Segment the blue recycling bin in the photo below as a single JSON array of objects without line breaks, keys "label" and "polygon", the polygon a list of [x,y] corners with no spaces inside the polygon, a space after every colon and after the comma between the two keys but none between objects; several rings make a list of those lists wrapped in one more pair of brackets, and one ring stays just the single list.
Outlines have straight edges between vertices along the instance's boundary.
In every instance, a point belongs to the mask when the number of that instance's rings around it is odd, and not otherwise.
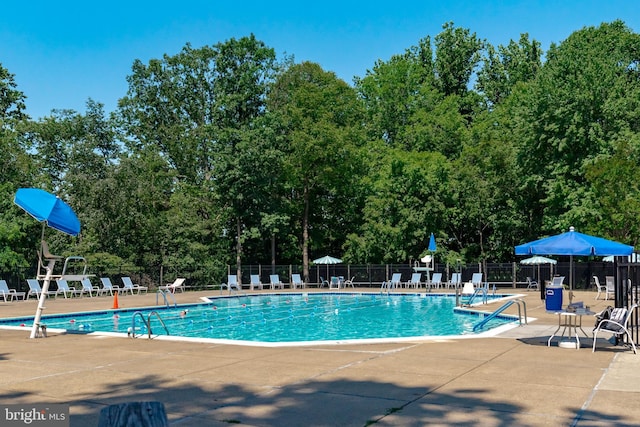
[{"label": "blue recycling bin", "polygon": [[545,303],[547,311],[562,311],[563,293],[563,289],[562,285],[556,286],[550,285],[546,287],[546,294]]}]

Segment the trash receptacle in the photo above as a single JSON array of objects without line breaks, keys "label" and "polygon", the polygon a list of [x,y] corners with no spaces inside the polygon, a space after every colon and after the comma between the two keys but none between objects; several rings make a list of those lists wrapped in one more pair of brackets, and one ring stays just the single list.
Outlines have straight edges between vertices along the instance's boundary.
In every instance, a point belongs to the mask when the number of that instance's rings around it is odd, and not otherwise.
[{"label": "trash receptacle", "polygon": [[545,303],[547,311],[562,311],[563,289],[562,285],[548,285],[546,288],[546,294]]}]

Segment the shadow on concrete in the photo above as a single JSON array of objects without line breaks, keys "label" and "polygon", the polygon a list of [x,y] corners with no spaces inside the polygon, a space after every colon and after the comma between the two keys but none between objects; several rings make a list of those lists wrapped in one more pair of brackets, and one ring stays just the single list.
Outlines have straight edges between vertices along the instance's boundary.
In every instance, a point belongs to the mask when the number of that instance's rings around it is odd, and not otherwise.
[{"label": "shadow on concrete", "polygon": [[[258,389],[230,384],[212,384],[207,389],[182,383],[170,385],[163,383],[156,376],[146,376],[133,383],[123,384],[114,383],[101,390],[96,390],[95,400],[69,402],[73,408],[69,425],[78,427],[98,424],[100,410],[107,405],[133,401],[158,401],[163,403],[171,425],[190,426],[219,426],[232,424],[264,426],[300,425],[311,426],[430,425],[459,425],[526,426],[518,416],[524,408],[517,404],[497,401],[480,389],[459,389],[452,393],[444,393],[436,389],[399,387],[393,384],[369,381],[310,381],[280,388]],[[624,416],[615,416],[589,412],[580,413],[580,408],[566,408],[566,416],[557,417],[557,424],[552,416],[544,416],[545,422],[566,426],[580,414],[580,419],[605,421],[620,426],[626,426]],[[582,421],[581,426],[590,424]]]}]

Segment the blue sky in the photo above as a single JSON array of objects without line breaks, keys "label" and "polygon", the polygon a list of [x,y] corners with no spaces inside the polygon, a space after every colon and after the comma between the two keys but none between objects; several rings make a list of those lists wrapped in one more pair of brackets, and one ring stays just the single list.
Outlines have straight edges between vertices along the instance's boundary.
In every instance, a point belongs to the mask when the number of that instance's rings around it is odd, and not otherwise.
[{"label": "blue sky", "polygon": [[606,0],[448,1],[369,1],[357,2],[328,0],[312,3],[284,1],[258,2],[249,0],[242,2],[199,1],[165,2],[161,1],[57,2],[35,0],[30,2],[12,2],[3,6],[0,16],[0,64],[14,74],[18,89],[25,93],[28,113],[35,119],[48,115],[52,109],[68,108],[84,113],[87,98],[103,103],[106,111],[112,111],[127,91],[126,79],[136,58],[146,63],[153,58],[176,54],[188,41],[195,48],[253,34],[281,55],[294,55],[296,62],[313,61],[351,84],[353,76],[364,76],[378,59],[385,60],[416,44],[422,38],[439,34],[444,23],[453,21],[456,26],[468,29],[495,46],[519,39],[520,33],[528,33],[530,38],[538,40],[546,52],[551,43],[559,43],[581,28],[621,19],[636,33],[640,32],[640,11],[635,0]]}]

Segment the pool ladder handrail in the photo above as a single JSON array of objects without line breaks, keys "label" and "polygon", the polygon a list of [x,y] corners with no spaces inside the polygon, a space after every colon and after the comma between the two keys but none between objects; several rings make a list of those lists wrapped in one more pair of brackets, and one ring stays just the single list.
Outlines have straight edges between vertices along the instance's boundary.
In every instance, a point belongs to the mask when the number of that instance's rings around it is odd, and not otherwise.
[{"label": "pool ladder handrail", "polygon": [[524,316],[525,324],[528,324],[526,309],[526,303],[522,298],[517,298],[508,301],[500,307],[495,311],[476,324],[473,328],[474,333],[478,329],[482,327],[491,320],[497,317],[501,313],[512,305],[517,303],[518,312],[519,326],[522,326],[522,316],[521,307],[524,312]]},{"label": "pool ladder handrail", "polygon": [[147,317],[146,322],[142,311],[137,311],[133,313],[132,320],[132,324],[130,337],[135,339],[135,332],[136,328],[135,321],[136,316],[139,315],[146,327],[148,332],[148,338],[151,339],[152,330],[150,320],[151,322],[151,315],[155,315],[165,329],[167,335],[171,335],[170,334],[166,325],[158,313],[154,310],[149,313]]},{"label": "pool ladder handrail", "polygon": [[166,305],[168,308],[170,304],[167,297],[167,294],[172,295],[174,307],[177,307],[177,302],[175,298],[174,294],[168,291],[165,291],[161,289],[158,289],[156,293],[156,305],[158,305],[158,294],[161,294],[163,297]]},{"label": "pool ladder handrail", "polygon": [[[484,285],[475,289],[473,294],[466,300],[466,302],[459,304],[462,305],[470,306],[476,297],[481,294],[482,296],[482,303],[487,305],[488,301],[488,287],[489,289],[488,283],[485,283]],[[456,288],[456,294],[458,294],[458,288]],[[494,295],[495,293],[495,285],[494,287]]]}]

